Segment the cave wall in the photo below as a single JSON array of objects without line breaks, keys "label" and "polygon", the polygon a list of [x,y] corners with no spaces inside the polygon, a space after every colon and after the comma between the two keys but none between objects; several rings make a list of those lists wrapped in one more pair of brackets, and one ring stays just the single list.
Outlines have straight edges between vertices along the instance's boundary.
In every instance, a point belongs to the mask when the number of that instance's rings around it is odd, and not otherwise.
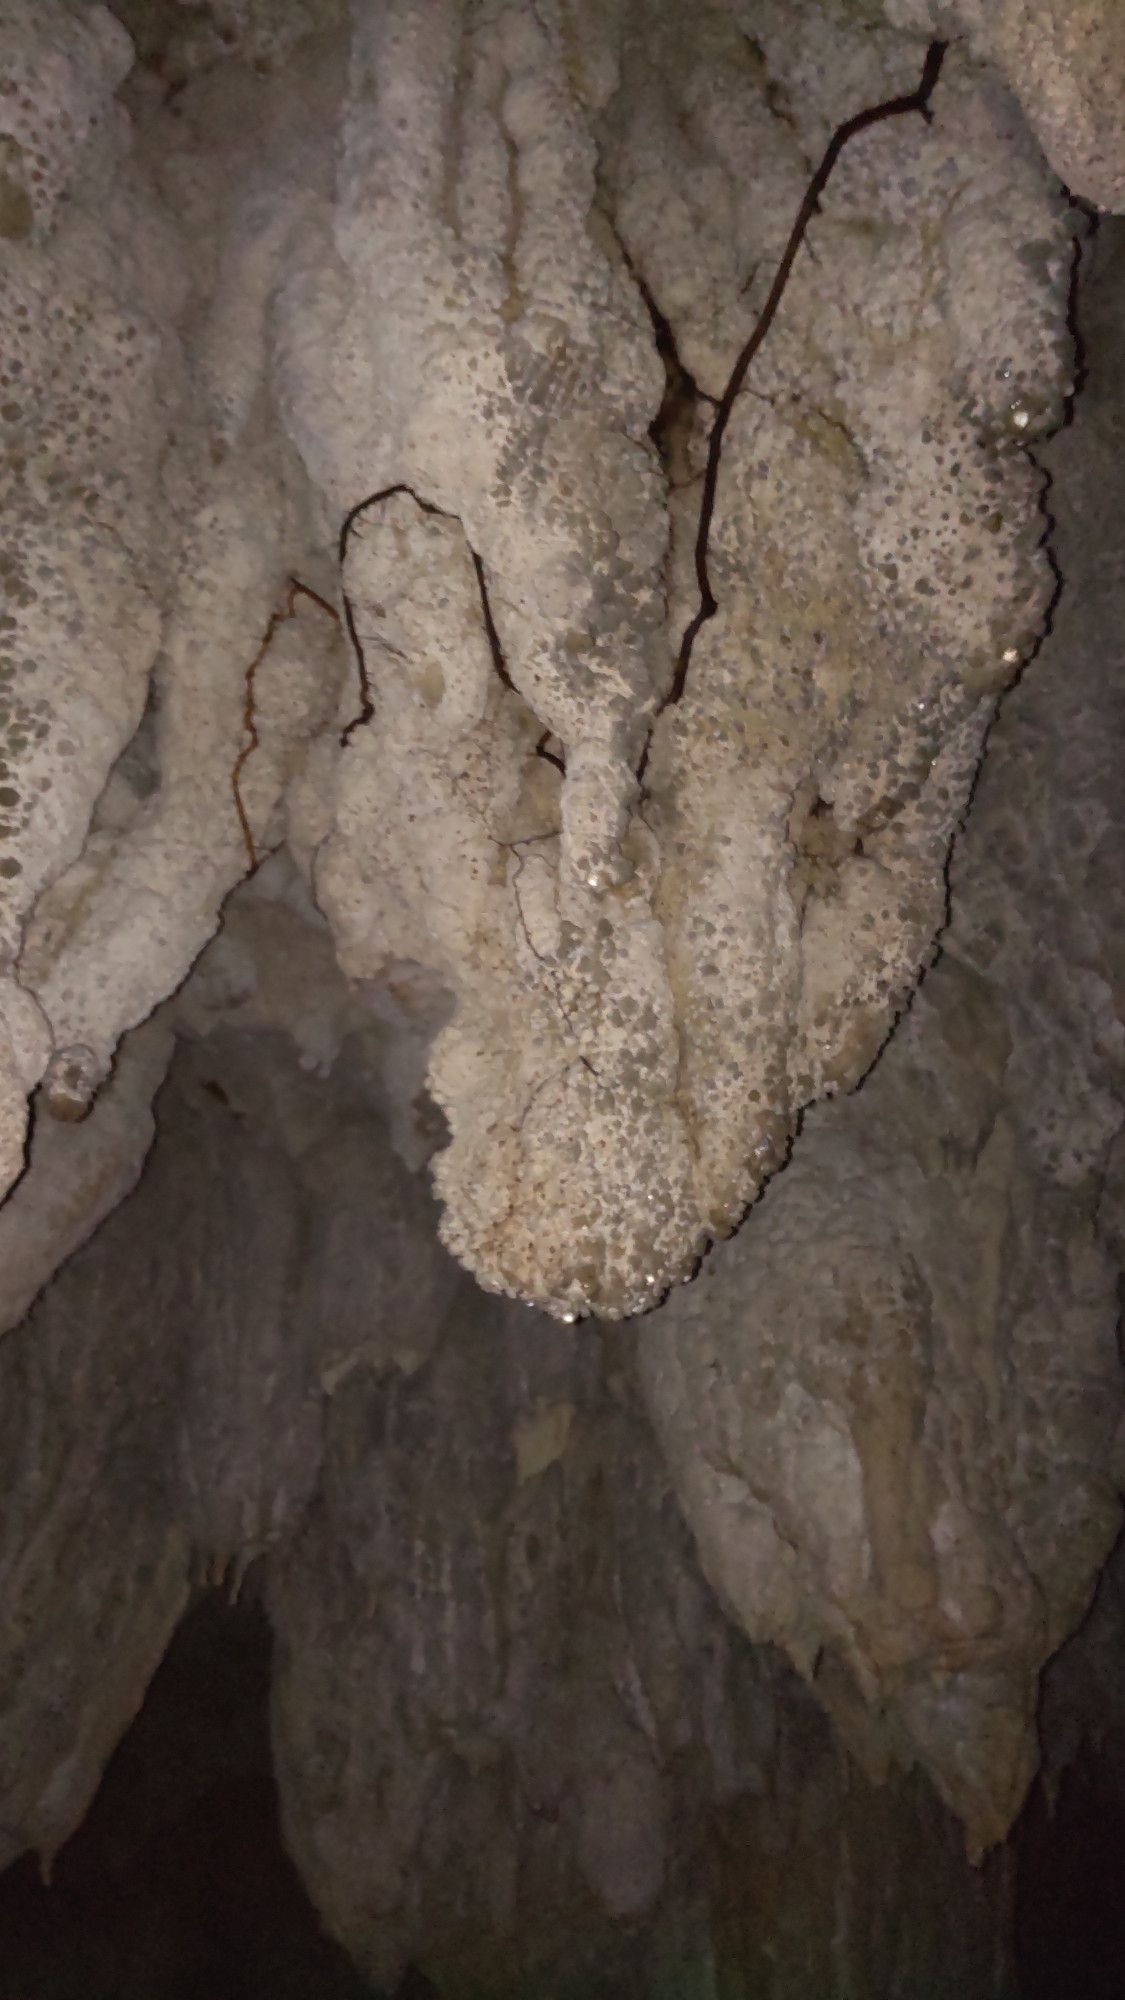
[{"label": "cave wall", "polygon": [[[486,22],[461,80],[484,188],[500,129],[488,78],[516,74],[504,170],[535,184],[504,278],[530,306],[515,334],[468,280],[427,323],[450,243],[424,134],[411,136],[379,226],[407,286],[394,310],[358,218],[404,89],[441,125],[400,11],[359,8],[350,64],[344,11],[245,7],[181,18],[122,7],[142,68],[103,9],[7,9],[5,53],[35,47],[22,91],[70,93],[26,207],[2,184],[6,300],[40,384],[4,460],[25,539],[4,575],[24,673],[47,673],[46,707],[5,710],[34,809],[9,827],[3,1134],[17,1183],[0,1210],[0,1593],[0,1856],[54,1855],[74,1830],[193,1595],[258,1565],[277,1643],[273,1735],[286,1838],[326,1922],[376,1981],[424,1955],[452,1993],[610,1979],[615,1990],[794,1993],[841,1978],[861,1992],[1004,1994],[1012,1979],[1013,1821],[1036,1771],[1039,1671],[1081,1619],[1119,1524],[1123,1058],[1120,578],[1122,233],[1066,204],[997,69],[1001,11],[901,3],[859,35],[848,7],[707,9],[694,38],[670,4],[638,42],[629,8],[590,9],[586,74],[517,6]],[[867,133],[801,251],[800,275],[732,427],[712,546],[726,610],[707,621],[684,698],[660,705],[695,584],[692,531],[714,413],[819,148],[848,109],[919,81],[926,37],[962,22],[929,106]],[[642,796],[622,777],[613,640],[652,665],[624,732],[651,724]],[[737,1235],[650,1316],[613,1327],[738,1218],[801,1117],[793,1153]],[[330,297],[364,432],[306,345]],[[892,540],[968,579],[932,605],[870,523],[878,504]],[[588,556],[598,587],[561,653],[551,590]],[[569,91],[558,211],[533,108]],[[501,364],[520,405],[483,440],[469,406]],[[678,1119],[696,1136],[689,1200],[660,1207]],[[424,469],[440,498],[352,516],[378,483],[411,485]],[[357,715],[357,614],[373,661],[378,728]],[[594,522],[557,504],[595,463],[607,506]],[[439,1227],[477,1275],[552,1308],[492,1300],[436,1244]],[[405,375],[386,410],[361,385],[392,348]],[[1052,442],[1025,442],[1058,422],[1075,365],[1085,375],[1073,420]],[[324,135],[340,123],[348,169],[338,182]],[[566,301],[543,245],[567,241]],[[657,497],[664,557],[634,501]],[[27,1158],[22,1103],[42,1075]],[[996,692],[1029,659],[987,737]],[[854,1096],[800,1109],[863,1074]]]},{"label": "cave wall", "polygon": [[860,1092],[809,1114],[790,1164],[771,1186],[726,1257],[670,1299],[640,1344],[646,1393],[710,1576],[746,1630],[782,1643],[873,1769],[893,1754],[918,1755],[982,1848],[1007,1831],[1036,1766],[1035,1715],[1038,1670],[1079,1620],[1120,1522],[1122,1401],[1117,1336],[1123,1217],[1125,831],[1120,778],[1123,708],[1119,542],[1100,528],[1122,505],[1121,343],[1125,312],[1121,225],[1106,222],[1086,254],[1078,303],[1089,368],[1075,422],[1044,450],[1060,589],[1049,640],[1001,709],[949,876],[950,914],[938,961]]},{"label": "cave wall", "polygon": [[[431,1196],[388,1146],[370,1060],[353,1041],[326,1078],[301,1070],[287,1039],[222,1029],[183,1042],[157,1104],[158,1139],[139,1188],[59,1276],[0,1352],[11,1508],[4,1510],[3,1786],[11,1855],[33,1845],[48,1862],[78,1822],[183,1608],[211,1581],[235,1590],[248,1564],[274,1630],[271,1734],[284,1838],[323,1921],[379,1991],[417,1965],[446,1993],[804,1994],[845,1978],[858,1993],[937,1991],[952,1967],[965,1995],[1002,1994],[1009,1969],[1013,1857],[970,1868],[959,1827],[919,1775],[879,1787],[856,1766],[788,1664],[738,1635],[706,1585],[637,1390],[633,1333],[529,1326],[525,1308],[488,1301],[435,1243]],[[60,1374],[73,1376],[88,1478],[75,1481],[76,1432],[58,1432],[54,1506],[44,1506],[43,1412]],[[119,1661],[118,1676],[90,1673],[91,1657]]]},{"label": "cave wall", "polygon": [[945,860],[998,695],[1035,648],[1053,592],[1033,445],[1061,422],[1074,381],[1067,293],[1081,221],[1004,77],[1022,81],[1010,47],[942,6],[888,16],[809,0],[556,6],[441,0],[207,7],[178,34],[166,9],[130,37],[109,9],[10,1],[5,17],[5,576],[3,751],[4,1180],[21,1212],[49,1201],[50,1161],[23,1160],[27,1092],[65,1121],[91,1115],[124,1036],[178,986],[216,929],[225,897],[282,846],[326,920],[346,975],[381,980],[406,960],[448,989],[451,1011],[428,1052],[428,1083],[449,1124],[434,1170],[445,1240],[481,1283],[569,1320],[642,1311],[734,1226],[787,1147],[804,1107],[859,1080],[908,997],[943,921]]}]

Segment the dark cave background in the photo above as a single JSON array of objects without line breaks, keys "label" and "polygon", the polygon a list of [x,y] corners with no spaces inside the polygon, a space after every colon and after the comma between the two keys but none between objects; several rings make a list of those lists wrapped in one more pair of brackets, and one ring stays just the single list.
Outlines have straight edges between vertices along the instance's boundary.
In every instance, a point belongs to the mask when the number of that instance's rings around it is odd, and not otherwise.
[{"label": "dark cave background", "polygon": [[[50,1887],[43,1885],[35,1857],[26,1856],[0,1877],[0,2000],[245,2000],[371,2000],[383,1991],[364,1981],[342,1949],[328,1938],[283,1843],[269,1741],[270,1630],[253,1570],[236,1601],[217,1588],[204,1593],[184,1618],[133,1725],[114,1754],[90,1814],[58,1858]],[[1054,1798],[1041,1777],[1011,1837],[1017,1872],[1014,2000],[1119,2000],[1125,1985],[1125,1729],[1119,1725],[1084,1744],[1062,1775]],[[1095,1648],[1102,1649],[1101,1626],[1125,1624],[1125,1543],[1107,1569],[1091,1619]],[[1046,1692],[1048,1712],[1059,1680],[1083,1672],[1086,1633],[1076,1636]],[[394,1988],[394,2000],[423,2000],[439,1991],[415,1967]],[[814,1734],[826,1726],[810,1703],[807,1724]]]},{"label": "dark cave background", "polygon": [[323,1996],[323,2000],[361,2000],[371,1992],[342,1950],[325,1937],[299,1876],[282,1843],[269,1740],[270,1633],[254,1578],[249,1577],[237,1603],[216,1589],[203,1595],[181,1623],[133,1725],[114,1754],[86,1821],[58,1857],[50,1887],[43,1886],[35,1856],[27,1855],[0,1877],[0,1992],[6,2000],[111,2000],[112,1995],[162,1995],[167,2000],[237,2000],[237,1996]]}]

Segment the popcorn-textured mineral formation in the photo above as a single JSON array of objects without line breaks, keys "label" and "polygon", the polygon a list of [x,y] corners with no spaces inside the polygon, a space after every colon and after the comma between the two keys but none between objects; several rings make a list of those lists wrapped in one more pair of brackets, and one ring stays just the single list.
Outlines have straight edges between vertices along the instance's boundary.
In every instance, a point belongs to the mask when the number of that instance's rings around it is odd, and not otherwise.
[{"label": "popcorn-textured mineral formation", "polygon": [[[961,50],[947,55],[927,111],[903,110],[847,146],[799,252],[781,310],[725,429],[706,547],[698,535],[708,426],[762,305],[809,179],[835,125],[859,109],[918,91],[926,45],[892,30],[858,37],[814,8],[646,8],[644,37],[599,12],[577,56],[555,16],[514,5],[479,12],[449,4],[358,11],[343,117],[344,144],[333,210],[309,220],[288,261],[277,307],[281,407],[331,519],[348,518],[342,574],[376,712],[338,761],[334,826],[317,853],[316,886],[348,972],[370,978],[396,956],[437,966],[457,999],[430,1073],[452,1137],[436,1168],[447,1242],[484,1282],[567,1316],[635,1313],[690,1270],[708,1238],[729,1233],[788,1144],[800,1106],[862,1075],[907,996],[944,915],[944,863],[997,693],[1033,648],[1053,586],[1029,441],[1059,421],[1072,365],[1065,316],[1073,246],[1068,210],[1009,96]],[[679,665],[702,588],[718,607]],[[657,349],[683,393],[677,445]]]},{"label": "popcorn-textured mineral formation", "polygon": [[1125,68],[1125,13],[1117,0],[886,0],[885,12],[896,24],[944,34],[967,33],[977,54],[1004,71],[1055,171],[1077,192],[1104,209],[1118,211],[1125,205],[1125,106],[1121,87]]},{"label": "popcorn-textured mineral formation", "polygon": [[[75,1823],[200,1569],[215,1577],[309,1530],[312,1584],[273,1586],[274,1617],[315,1694],[280,1706],[305,1869],[341,1932],[367,1939],[371,1882],[410,1941],[435,1728],[477,1774],[525,1727],[497,1719],[501,1670],[535,1677],[542,1637],[510,1649],[497,1605],[513,1501],[473,1445],[508,1410],[517,1488],[572,1458],[542,1504],[602,1528],[579,1407],[582,1341],[539,1342],[523,1389],[473,1403],[485,1371],[450,1339],[435,1402],[424,1378],[461,1274],[414,1261],[428,1200],[395,1195],[369,1129],[371,1075],[413,1165],[430,1146],[411,1019],[436,1026],[427,1083],[448,1124],[434,1170],[446,1243],[483,1284],[567,1320],[640,1314],[740,1222],[811,1106],[861,1079],[908,1001],[946,918],[946,866],[999,695],[1035,650],[1055,588],[1035,443],[1060,423],[1075,366],[1067,320],[1077,214],[1055,174],[1102,203],[1121,194],[1120,25],[1103,0],[352,0],[211,0],[193,6],[0,0],[0,1194],[0,1316],[16,1317],[139,1174],[174,1033],[198,1043],[168,1085],[193,1136],[141,1189],[138,1261],[120,1276],[135,1322],[71,1271],[11,1344],[3,1589],[30,1715],[8,1734],[5,1824],[49,1854]],[[1028,1783],[1036,1673],[1075,1619],[1113,1529],[1111,1282],[1101,1178],[1121,1113],[1111,954],[1070,912],[1110,880],[1110,805],[1076,806],[1104,693],[1093,679],[1078,711],[1048,698],[1045,751],[1019,750],[993,830],[997,871],[869,1091],[818,1111],[742,1242],[641,1330],[643,1387],[706,1572],[743,1630],[783,1646],[869,1770],[920,1760],[979,1848],[1002,1834]],[[553,1773],[528,1764],[528,1823],[574,1788],[577,1873],[624,1923],[653,1902],[666,1868],[655,1742],[681,1760],[679,1681],[651,1700],[623,1657],[629,1699]],[[363,1847],[383,1720],[407,1715],[387,1836],[374,1868]],[[309,1714],[338,1713],[347,1812]],[[1048,981],[1073,1065],[1027,1023]],[[96,1634],[117,1663],[103,1695],[82,1695]],[[277,1143],[264,1160],[241,1126],[269,1101]],[[269,1081],[271,1038],[299,1047],[303,1074]],[[325,1492],[314,1500],[323,1409],[335,1396]],[[421,1379],[398,1444],[395,1375]],[[1051,826],[1020,795],[1021,775],[1055,797]],[[1059,874],[1032,894],[1022,841]],[[518,1347],[517,1306],[482,1311]]]},{"label": "popcorn-textured mineral formation", "polygon": [[952,916],[940,959],[865,1088],[810,1114],[790,1168],[774,1182],[736,1243],[640,1328],[639,1359],[649,1405],[709,1577],[745,1631],[781,1646],[804,1674],[859,1761],[876,1774],[894,1759],[922,1763],[979,1851],[1005,1836],[1035,1770],[1039,1673],[1087,1607],[1091,1583],[1120,1530],[1122,1380],[1117,1334],[1125,1186],[1125,1003],[1120,746],[1125,707],[1119,664],[1116,567],[1098,527],[1122,494],[1120,364],[1125,241],[1118,226],[1100,233],[1080,297],[1080,321],[1092,360],[1080,420],[1049,445],[1058,555],[1067,583],[1042,660],[1003,706],[951,879]]},{"label": "popcorn-textured mineral formation", "polygon": [[[44,1103],[66,1120],[84,1116],[126,1033],[183,979],[239,880],[288,841],[352,978],[371,981],[406,961],[449,989],[453,1014],[433,1048],[429,1082],[450,1129],[436,1168],[446,1242],[483,1283],[569,1318],[640,1311],[732,1228],[787,1149],[803,1106],[860,1078],[908,997],[945,914],[944,864],[998,694],[1034,648],[1054,586],[1031,442],[1058,423],[1070,385],[1071,211],[979,33],[940,52],[943,9],[902,0],[891,24],[819,0],[533,6],[526,0],[356,0],[349,12],[224,1],[162,39],[122,0],[148,62],[127,81],[129,38],[106,8],[6,0],[3,19],[4,625],[2,1138],[7,1181],[22,1164],[22,1095],[44,1074]],[[748,352],[804,201],[804,222],[776,313],[743,381]],[[889,114],[851,134],[826,181],[812,179],[836,127],[881,103]]]}]

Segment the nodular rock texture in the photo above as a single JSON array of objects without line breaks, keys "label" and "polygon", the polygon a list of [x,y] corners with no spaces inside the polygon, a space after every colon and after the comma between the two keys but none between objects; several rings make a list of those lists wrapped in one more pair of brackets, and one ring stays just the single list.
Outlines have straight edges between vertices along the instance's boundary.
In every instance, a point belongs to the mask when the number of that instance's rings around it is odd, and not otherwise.
[{"label": "nodular rock texture", "polygon": [[[144,64],[109,10],[8,0],[4,16],[4,566],[2,1105],[5,1185],[20,1173],[28,1087],[63,1120],[88,1113],[121,1039],[185,978],[237,883],[281,845],[301,869],[349,978],[383,979],[409,961],[451,995],[428,1071],[449,1135],[434,1165],[445,1241],[482,1282],[568,1319],[642,1311],[733,1227],[785,1151],[803,1107],[859,1080],[908,997],[943,919],[945,860],[998,695],[1036,645],[1053,588],[1032,442],[1059,424],[1074,375],[1067,311],[1076,217],[1001,75],[968,47],[802,1],[537,9],[524,0],[368,0],[349,10],[225,8],[181,31],[135,20]],[[835,127],[883,105],[888,114],[852,133],[815,201],[806,198]],[[777,311],[770,290],[793,229],[795,252]]]},{"label": "nodular rock texture", "polygon": [[[0,1744],[7,1852],[54,1851],[77,1821],[192,1589],[259,1559],[277,1643],[273,1728],[287,1839],[326,1921],[375,1979],[416,1960],[456,1990],[531,1991],[610,1968],[621,1992],[708,1992],[716,1975],[772,1996],[806,1994],[845,1974],[872,1992],[923,1991],[1010,1992],[1012,1850],[967,1874],[954,1828],[921,1778],[892,1767],[920,1761],[979,1846],[1002,1835],[1030,1775],[1028,1725],[1038,1668],[1080,1616],[1117,1521],[1119,1392],[1113,1282],[1122,1254],[1119,559],[1100,537],[1123,462],[1119,352],[1125,241],[1106,224],[1088,248],[1080,314],[1092,362],[1077,421],[1049,448],[1059,561],[1067,582],[1050,641],[1003,707],[951,878],[953,914],[939,961],[864,1089],[809,1118],[791,1164],[699,1281],[631,1329],[566,1329],[483,1298],[437,1246],[420,1164],[441,1139],[404,1057],[432,995],[349,990],[293,873],[271,863],[239,897],[191,982],[150,1028],[152,1063],[179,1049],[157,1106],[161,1138],[139,1186],[2,1344],[4,1687],[13,1691]],[[1104,1610],[1093,1654],[1070,1649],[1052,1676],[1043,1726],[1053,1784],[1106,1692]],[[783,1647],[811,1685],[737,1635],[736,1624]],[[90,1675],[91,1649],[109,1649],[116,1671]]]},{"label": "nodular rock texture", "polygon": [[[328,1079],[299,1069],[290,1041],[226,1028],[184,1045],[158,1102],[159,1140],[139,1188],[59,1276],[0,1353],[6,1504],[0,1519],[0,1575],[7,1615],[0,1631],[0,1814],[9,1858],[32,1843],[48,1865],[79,1819],[187,1600],[210,1580],[235,1590],[250,1561],[274,1629],[273,1740],[285,1838],[325,1923],[380,1990],[414,1963],[450,1995],[605,1991],[640,1996],[746,1990],[792,2000],[844,1976],[887,1992],[900,1975],[925,1992],[954,1968],[960,1993],[991,1997],[1010,1956],[1012,1855],[970,1869],[959,1828],[920,1776],[878,1786],[856,1766],[786,1662],[737,1633],[701,1576],[670,1480],[637,1394],[632,1332],[552,1329],[530,1342],[524,1309],[487,1300],[435,1243],[431,1198],[385,1144],[371,1050],[351,1040]],[[71,1422],[49,1422],[63,1380],[71,1382]]]},{"label": "nodular rock texture", "polygon": [[[846,146],[715,459],[707,443],[813,171],[840,119],[920,85],[927,44],[970,10],[825,6],[466,6],[130,8],[106,9],[5,2],[0,23],[0,311],[3,315],[0,861],[0,1307],[0,1855],[52,1854],[76,1827],[193,1591],[257,1565],[278,1642],[273,1728],[287,1839],[326,1922],[377,1980],[427,1956],[449,1992],[560,1990],[610,1966],[620,1992],[861,1990],[1001,1995],[1009,1972],[1011,1850],[973,1877],[963,1859],[1002,1842],[1035,1773],[1038,1674],[1082,1616],[1119,1523],[1121,1389],[1114,1290],[1124,1237],[1121,728],[1122,235],[1068,206],[975,18],[947,50],[929,96]],[[643,1313],[793,1151],[740,1232],[654,1312]],[[1076,367],[1068,295],[1077,246],[1090,378],[1055,439]],[[699,511],[710,489],[709,617],[678,652],[701,600]]]},{"label": "nodular rock texture", "polygon": [[1094,363],[1079,422],[1049,447],[1057,556],[1064,585],[1050,643],[1003,707],[950,878],[952,916],[939,961],[862,1092],[809,1116],[794,1156],[725,1258],[667,1304],[640,1342],[646,1393],[709,1575],[745,1629],[784,1645],[864,1759],[919,1756],[980,1847],[1006,1831],[1036,1765],[1034,1718],[1038,1670],[1077,1621],[1120,1521],[1122,1387],[1116,1334],[1123,1225],[1125,816],[1119,775],[1125,704],[1117,599],[1121,552],[1103,546],[1098,522],[1121,503],[1123,415],[1113,365],[1124,298],[1120,232],[1106,230],[1085,297]]},{"label": "nodular rock texture", "polygon": [[1118,212],[1125,206],[1125,114],[1119,82],[1125,63],[1125,17],[1115,0],[889,0],[887,0],[884,11],[894,23],[939,33],[967,33],[976,52],[1003,70],[1053,166],[1066,183],[1103,209]]},{"label": "nodular rock texture", "polygon": [[[728,1290],[709,1276],[652,1328],[642,1363],[650,1402],[712,1580],[745,1630],[784,1643],[862,1759],[877,1771],[888,1756],[920,1757],[980,1848],[1004,1834],[1035,1770],[1035,1695],[1040,1666],[1075,1623],[1118,1524],[1120,1373],[1114,1334],[1117,1265],[1099,1228],[1103,1178],[1100,1162],[1083,1190],[1036,1182],[1021,1151],[1026,1129],[987,1093],[988,1041],[960,1058],[964,1121],[945,1138],[923,1137],[911,1120],[920,1096],[946,1103],[951,1078],[929,1067],[965,1030],[959,1006],[975,1024],[986,996],[952,959],[948,979],[917,1019],[932,1038],[896,1108],[891,1081],[857,1102],[855,1118],[826,1121],[734,1252]],[[818,1242],[813,1271],[802,1248],[809,1232]]]}]

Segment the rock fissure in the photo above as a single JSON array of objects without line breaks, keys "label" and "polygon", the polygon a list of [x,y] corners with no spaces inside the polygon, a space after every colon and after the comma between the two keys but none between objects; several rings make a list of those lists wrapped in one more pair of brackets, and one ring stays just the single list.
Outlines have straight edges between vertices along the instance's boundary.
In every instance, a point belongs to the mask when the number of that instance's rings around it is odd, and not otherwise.
[{"label": "rock fissure", "polygon": [[[359,712],[347,723],[340,736],[341,747],[347,747],[356,729],[366,726],[374,716],[375,708],[370,673],[355,617],[354,606],[343,582],[344,567],[351,538],[358,519],[375,506],[401,494],[407,496],[424,513],[455,522],[462,534],[472,563],[479,596],[482,623],[495,675],[509,692],[519,694],[509,671],[492,609],[483,558],[469,540],[461,517],[424,498],[405,482],[395,482],[355,504],[345,516],[339,535],[338,552],[344,620],[355,658],[361,698]],[[548,729],[534,746],[534,754],[555,766],[565,775],[565,760],[547,748],[552,736]],[[380,636],[378,645],[394,655],[396,649]]]},{"label": "rock fissure", "polygon": [[[411,1950],[442,1878],[493,1940],[542,1868],[520,1797],[558,1812],[542,1908],[643,1913],[682,1869],[678,1756],[715,1741],[661,1622],[690,1571],[652,1572],[659,1517],[619,1547],[586,1486],[603,1451],[616,1523],[635,1505],[630,1425],[646,1410],[708,1581],[746,1636],[782,1648],[867,1769],[919,1763],[981,1848],[1004,1832],[1031,1776],[1036,1675],[1076,1617],[1114,1525],[1113,1187],[1121,1118],[1113,615],[1103,540],[1122,457],[1097,410],[1038,458],[1071,393],[1075,230],[1036,133],[1109,179],[1075,118],[1054,0],[871,0],[863,11],[802,0],[633,0],[587,9],[508,0],[220,0],[143,30],[177,52],[154,79],[107,15],[81,0],[6,0],[0,11],[27,78],[0,92],[0,166],[22,184],[0,264],[0,1104],[0,1287],[12,1321],[40,1294],[0,1404],[15,1507],[0,1507],[0,1578],[42,1671],[16,1666],[0,1824],[49,1853],[67,1833],[194,1580],[266,1552],[290,1671],[323,1679],[277,1713],[294,1840],[339,1933]],[[170,1060],[152,1194],[88,1251],[110,1288],[47,1280],[137,1181]],[[122,1676],[90,1700],[63,1635],[71,1614]],[[546,1633],[572,1648],[531,1703]],[[118,1286],[145,1322],[122,1362]],[[136,1419],[138,1509],[119,1443]],[[426,1244],[435,1230],[496,1306]],[[1050,30],[1012,56],[1014,16]],[[433,1858],[451,1826],[472,1864]],[[171,119],[162,86],[187,68]]]},{"label": "rock fissure", "polygon": [[255,692],[256,674],[268,652],[277,631],[297,614],[298,599],[304,598],[339,625],[339,613],[320,593],[295,577],[290,577],[284,606],[272,613],[259,646],[246,670],[243,716],[244,742],[232,768],[231,787],[236,811],[247,852],[250,876],[256,873],[263,858],[257,847],[246,809],[242,791],[242,774],[248,762],[259,746]]},{"label": "rock fissure", "polygon": [[[717,496],[723,443],[731,415],[753,361],[766,340],[787,287],[792,268],[839,157],[851,139],[881,122],[913,113],[932,120],[931,99],[940,75],[947,44],[936,40],[929,45],[917,89],[861,111],[837,127],[806,190],[766,298],[752,330],[734,364],[719,402],[709,437],[694,555],[699,605],[682,636],[670,687],[655,711],[638,766],[638,783],[643,781],[652,746],[653,732],[663,712],[682,701],[697,635],[719,608],[710,581],[709,546]],[[754,280],[752,272],[743,289]]]},{"label": "rock fissure", "polygon": [[400,494],[406,495],[424,512],[445,516],[444,511],[420,496],[405,482],[397,482],[379,490],[354,504],[345,515],[339,532],[337,554],[344,619],[355,660],[359,686],[360,706],[356,714],[344,727],[339,738],[341,748],[346,748],[356,730],[369,724],[375,712],[372,685],[364,648],[359,635],[353,605],[344,580],[345,568],[350,541],[358,520],[370,509]]}]

